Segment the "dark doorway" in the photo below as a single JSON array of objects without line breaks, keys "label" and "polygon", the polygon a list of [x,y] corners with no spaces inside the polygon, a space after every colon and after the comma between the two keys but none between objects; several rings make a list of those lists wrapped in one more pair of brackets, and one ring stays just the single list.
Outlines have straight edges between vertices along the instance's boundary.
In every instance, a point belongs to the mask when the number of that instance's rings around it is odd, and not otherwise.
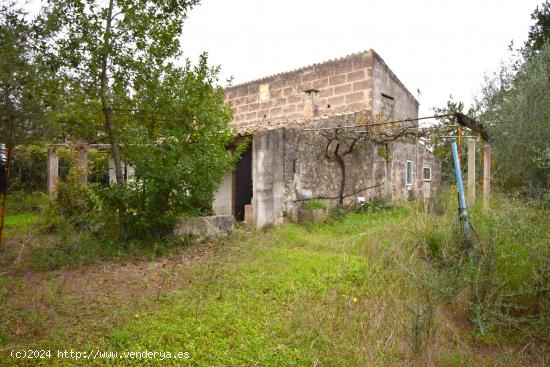
[{"label": "dark doorway", "polygon": [[235,171],[235,181],[234,186],[235,190],[234,195],[235,200],[234,213],[236,220],[244,220],[244,206],[251,203],[253,194],[252,171],[252,144],[250,143],[244,153],[243,153]]}]

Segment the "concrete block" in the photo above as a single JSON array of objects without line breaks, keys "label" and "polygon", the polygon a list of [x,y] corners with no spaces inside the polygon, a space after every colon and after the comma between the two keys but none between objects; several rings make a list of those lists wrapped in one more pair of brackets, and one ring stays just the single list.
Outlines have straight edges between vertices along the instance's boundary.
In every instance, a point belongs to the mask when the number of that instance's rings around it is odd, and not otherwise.
[{"label": "concrete block", "polygon": [[332,77],[329,78],[329,85],[337,85],[342,84],[346,82],[346,76],[345,74],[343,75],[339,75]]},{"label": "concrete block", "polygon": [[219,215],[217,216],[212,216],[192,218],[181,218],[176,224],[173,231],[174,235],[179,236],[195,236],[202,240],[206,239],[207,240],[230,235],[234,228],[234,224],[235,218],[231,215]]},{"label": "concrete block", "polygon": [[348,82],[352,82],[365,79],[365,71],[363,70],[359,70],[347,74],[347,80]]},{"label": "concrete block", "polygon": [[244,214],[244,221],[247,227],[251,228],[254,224],[254,212],[253,207],[251,204],[247,204],[244,208],[245,213]]},{"label": "concrete block", "polygon": [[343,84],[345,85],[341,85],[334,87],[334,94],[337,95],[345,94],[351,92],[352,88],[352,85],[350,84]]},{"label": "concrete block", "polygon": [[355,92],[351,94],[346,95],[346,104],[349,104],[361,101],[364,99],[364,92],[362,91],[358,92]]},{"label": "concrete block", "polygon": [[365,90],[369,89],[371,85],[371,81],[369,80],[361,80],[363,81],[358,81],[353,83],[353,91],[358,91]]}]

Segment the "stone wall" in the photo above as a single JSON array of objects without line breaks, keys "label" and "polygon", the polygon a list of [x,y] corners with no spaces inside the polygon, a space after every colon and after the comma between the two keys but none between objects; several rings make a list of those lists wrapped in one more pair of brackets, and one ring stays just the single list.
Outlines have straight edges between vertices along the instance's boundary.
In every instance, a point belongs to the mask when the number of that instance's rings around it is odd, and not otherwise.
[{"label": "stone wall", "polygon": [[[391,143],[386,146],[371,144],[363,146],[358,145],[354,151],[345,157],[346,177],[344,191],[345,203],[356,201],[358,197],[363,197],[368,201],[378,198],[384,198],[390,200],[405,200],[413,198],[426,199],[434,196],[440,186],[441,168],[439,161],[423,145],[408,143]],[[285,191],[285,212],[292,216],[296,216],[304,202],[311,199],[320,199],[326,202],[329,207],[337,204],[341,177],[341,170],[336,162],[327,160],[325,156],[326,139],[320,135],[318,131],[308,131],[302,127],[289,127],[285,129],[284,177]],[[358,114],[350,114],[314,122],[306,127],[335,126],[348,126],[356,123]],[[407,161],[413,162],[413,180],[411,186],[406,183]],[[432,171],[429,180],[425,180],[422,173],[424,166]]]},{"label": "stone wall", "polygon": [[418,102],[386,64],[382,58],[376,54],[374,54],[372,69],[373,90],[372,88],[373,98],[372,97],[373,104],[372,108],[374,112],[382,110],[393,119],[398,119],[398,120],[418,117]]}]

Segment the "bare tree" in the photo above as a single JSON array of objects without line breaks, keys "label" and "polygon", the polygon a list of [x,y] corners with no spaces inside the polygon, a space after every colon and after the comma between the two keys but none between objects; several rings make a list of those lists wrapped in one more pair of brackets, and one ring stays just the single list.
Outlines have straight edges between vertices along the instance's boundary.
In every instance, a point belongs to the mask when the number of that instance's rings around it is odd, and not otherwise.
[{"label": "bare tree", "polygon": [[336,162],[340,170],[340,183],[337,197],[340,205],[344,203],[346,180],[347,180],[346,171],[345,157],[366,146],[372,144],[387,146],[388,144],[397,140],[403,140],[409,137],[419,137],[421,134],[416,123],[410,124],[394,124],[383,120],[383,115],[378,115],[376,120],[371,120],[366,114],[358,118],[363,121],[357,125],[352,127],[346,126],[337,126],[333,128],[321,128],[314,131],[326,140],[325,149],[325,157],[330,162]]}]

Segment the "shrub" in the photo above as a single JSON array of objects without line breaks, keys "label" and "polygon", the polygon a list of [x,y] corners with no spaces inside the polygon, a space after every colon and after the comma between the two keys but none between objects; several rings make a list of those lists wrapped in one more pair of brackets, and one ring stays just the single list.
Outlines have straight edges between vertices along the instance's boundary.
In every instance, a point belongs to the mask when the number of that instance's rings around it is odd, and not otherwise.
[{"label": "shrub", "polygon": [[306,209],[311,210],[324,209],[326,208],[326,204],[321,200],[317,199],[312,199],[314,200],[310,200],[306,201],[305,205],[304,205]]},{"label": "shrub", "polygon": [[66,220],[77,229],[90,228],[98,214],[100,207],[100,203],[98,198],[91,187],[82,184],[79,180],[79,170],[76,168],[71,168],[65,181],[59,182],[56,187],[56,191],[55,196],[48,209],[48,217],[55,217],[51,220],[56,221],[56,214]]}]

